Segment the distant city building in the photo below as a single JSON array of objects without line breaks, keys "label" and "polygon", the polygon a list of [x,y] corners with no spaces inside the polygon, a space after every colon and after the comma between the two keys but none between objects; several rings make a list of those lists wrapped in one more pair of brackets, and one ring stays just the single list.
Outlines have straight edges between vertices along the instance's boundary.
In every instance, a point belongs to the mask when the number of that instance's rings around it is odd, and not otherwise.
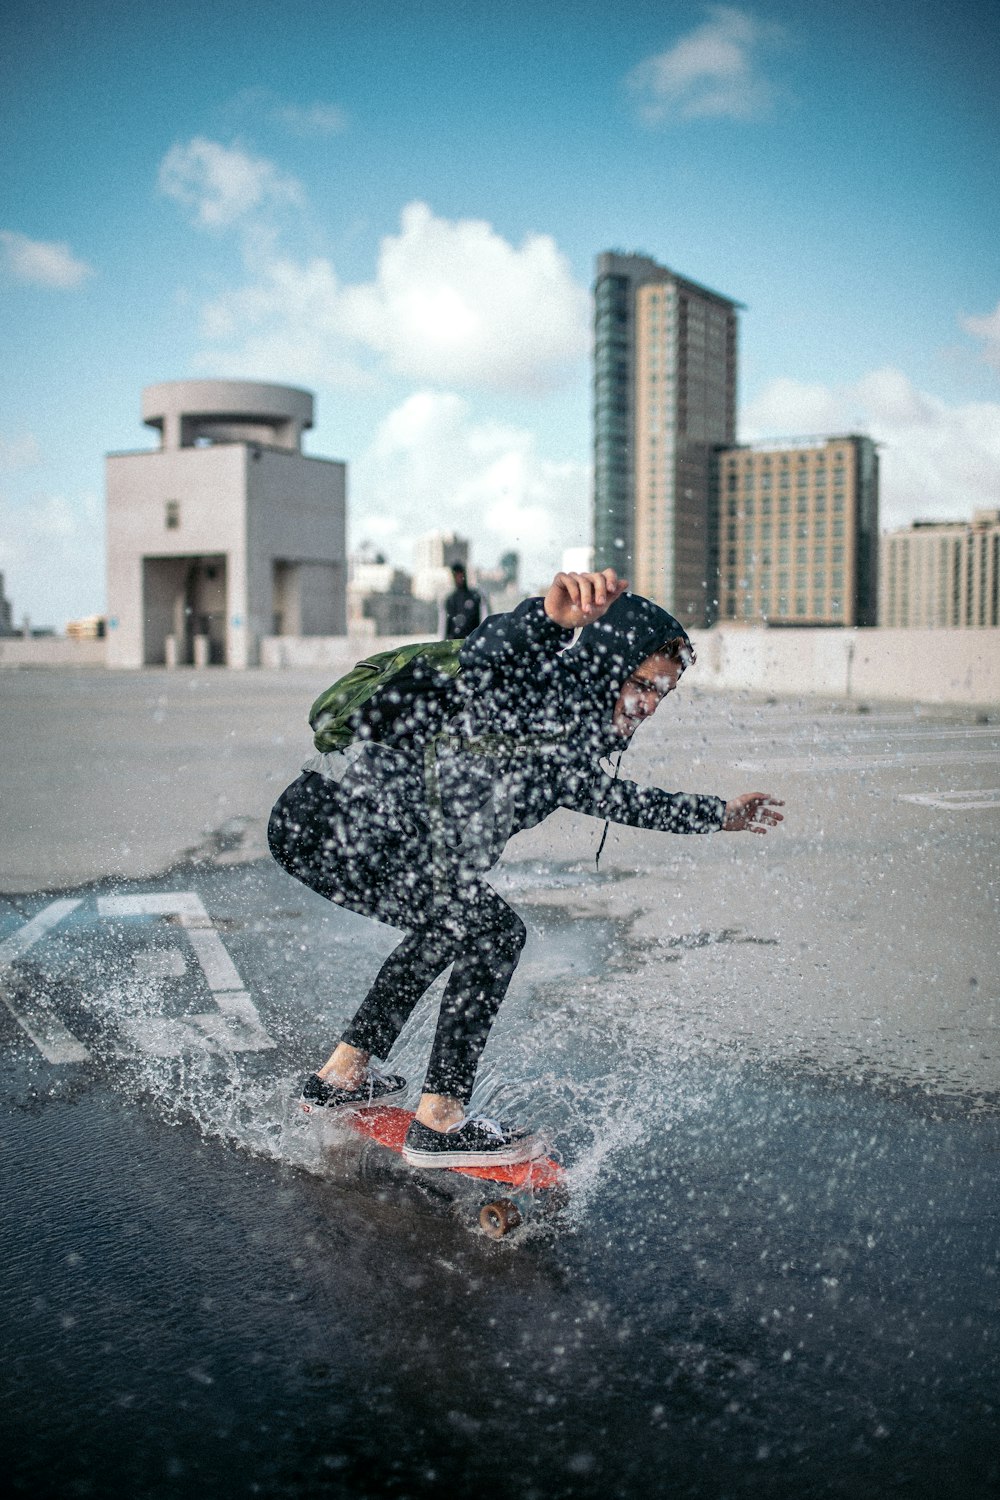
[{"label": "distant city building", "polygon": [[414,544],[414,565],[413,592],[417,598],[439,604],[455,585],[450,568],[457,563],[469,569],[469,541],[451,532],[434,531],[418,539]]},{"label": "distant city building", "polygon": [[4,574],[0,573],[0,637],[8,637],[15,634],[13,623],[13,607],[5,592]]},{"label": "distant city building", "polygon": [[260,638],[271,635],[312,636],[345,632],[345,463],[302,455],[301,433],[313,425],[313,396],[303,389],[245,381],[195,380],[156,384],[143,390],[142,421],[160,432],[160,449],[107,457],[108,662],[117,667],[199,662],[245,667],[258,663]]},{"label": "distant city building", "polygon": [[741,304],[679,275],[645,256],[607,252],[598,256],[595,285],[594,452],[594,563],[597,568],[612,566],[640,592],[673,610],[683,621],[699,626],[711,624],[715,613],[710,587],[717,568],[716,513],[711,485],[714,450],[735,441],[737,311]]},{"label": "distant city building", "polygon": [[411,575],[387,562],[382,554],[376,554],[373,559],[363,555],[350,559],[347,595],[348,629],[352,635],[396,636],[403,635],[435,635],[437,623],[437,606],[435,602],[417,599],[413,593]]},{"label": "distant city building", "polygon": [[875,625],[877,618],[878,458],[874,442],[866,436],[852,435],[746,445],[719,450],[716,457],[719,546],[718,598],[720,619],[803,625]]},{"label": "distant city building", "polygon": [[476,577],[476,587],[483,594],[486,615],[511,611],[525,596],[520,581],[520,558],[517,552],[509,551],[501,555],[496,568],[479,570]]},{"label": "distant city building", "polygon": [[66,626],[66,638],[75,640],[102,639],[106,634],[106,618],[102,615],[95,614],[75,621],[68,622]]},{"label": "distant city building", "polygon": [[910,527],[889,532],[882,538],[879,619],[881,625],[900,627],[997,627],[1000,623],[1000,509],[975,511],[971,522],[914,522]]}]

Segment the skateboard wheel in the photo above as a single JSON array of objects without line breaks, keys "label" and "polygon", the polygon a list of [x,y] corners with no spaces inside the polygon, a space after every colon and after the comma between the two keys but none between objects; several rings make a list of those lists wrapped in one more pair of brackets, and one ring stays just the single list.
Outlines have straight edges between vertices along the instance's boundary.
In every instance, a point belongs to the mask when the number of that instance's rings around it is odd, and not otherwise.
[{"label": "skateboard wheel", "polygon": [[501,1199],[485,1204],[481,1210],[479,1218],[481,1227],[488,1237],[497,1240],[501,1239],[521,1223],[521,1215],[515,1203],[508,1199]]}]

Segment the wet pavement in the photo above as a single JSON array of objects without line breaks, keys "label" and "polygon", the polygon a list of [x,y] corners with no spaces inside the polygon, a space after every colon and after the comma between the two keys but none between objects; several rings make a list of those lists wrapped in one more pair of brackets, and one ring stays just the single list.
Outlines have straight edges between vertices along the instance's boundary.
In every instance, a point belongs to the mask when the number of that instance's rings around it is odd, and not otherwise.
[{"label": "wet pavement", "polygon": [[[325,1054],[394,934],[325,904],[259,856],[262,819],[302,748],[294,719],[312,685],[249,673],[239,701],[219,677],[90,678],[87,733],[96,745],[115,721],[129,764],[37,765],[60,794],[46,799],[18,760],[0,925],[5,1350],[0,1431],[15,1490],[40,1496],[466,1496],[985,1496],[999,1484],[1000,984],[996,941],[1000,731],[976,714],[683,696],[641,734],[622,771],[669,787],[729,793],[760,785],[787,799],[787,824],[770,838],[677,839],[614,828],[594,874],[599,825],[566,815],[514,841],[495,881],[529,924],[530,941],[485,1057],[475,1104],[542,1126],[568,1166],[566,1213],[492,1244],[468,1215],[336,1172],[337,1137],[295,1109],[296,1081]],[[40,741],[67,701],[20,673],[4,682]],[[434,1020],[431,1004],[415,1013],[393,1059],[416,1086]],[[176,709],[209,690],[214,698],[169,741]],[[234,748],[225,738],[238,700],[253,727]],[[63,833],[80,803],[97,835]],[[155,849],[132,836],[155,825]]]}]

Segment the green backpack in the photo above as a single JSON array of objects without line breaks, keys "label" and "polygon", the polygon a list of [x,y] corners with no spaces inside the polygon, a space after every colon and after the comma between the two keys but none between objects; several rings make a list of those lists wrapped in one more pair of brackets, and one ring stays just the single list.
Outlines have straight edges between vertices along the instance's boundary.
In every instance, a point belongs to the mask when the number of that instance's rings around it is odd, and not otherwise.
[{"label": "green backpack", "polygon": [[343,749],[359,736],[379,740],[403,710],[421,700],[430,706],[445,700],[460,670],[459,655],[465,643],[462,638],[410,644],[366,657],[321,694],[312,705],[309,716],[316,749],[322,753]]}]

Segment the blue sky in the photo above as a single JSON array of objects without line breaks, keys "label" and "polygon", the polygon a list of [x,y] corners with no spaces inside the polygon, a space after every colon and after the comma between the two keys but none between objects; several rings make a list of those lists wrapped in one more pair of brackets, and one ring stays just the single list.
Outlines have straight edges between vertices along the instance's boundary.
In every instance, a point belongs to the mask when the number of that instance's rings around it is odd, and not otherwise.
[{"label": "blue sky", "polygon": [[637,249],[741,301],[740,437],[864,429],[883,443],[883,525],[1000,505],[1000,110],[1000,44],[992,5],[967,3],[678,4],[448,3],[443,0],[193,5],[9,0],[0,27],[0,315],[5,355],[0,373],[0,567],[17,614],[53,625],[103,607],[103,453],[152,445],[138,415],[143,385],[193,375],[236,375],[301,384],[317,392],[317,422],[306,451],[348,459],[352,544],[367,539],[408,567],[414,537],[437,525],[472,536],[474,561],[488,566],[511,545],[522,551],[529,584],[558,566],[563,547],[589,540],[589,294],[595,254],[605,248]]}]

